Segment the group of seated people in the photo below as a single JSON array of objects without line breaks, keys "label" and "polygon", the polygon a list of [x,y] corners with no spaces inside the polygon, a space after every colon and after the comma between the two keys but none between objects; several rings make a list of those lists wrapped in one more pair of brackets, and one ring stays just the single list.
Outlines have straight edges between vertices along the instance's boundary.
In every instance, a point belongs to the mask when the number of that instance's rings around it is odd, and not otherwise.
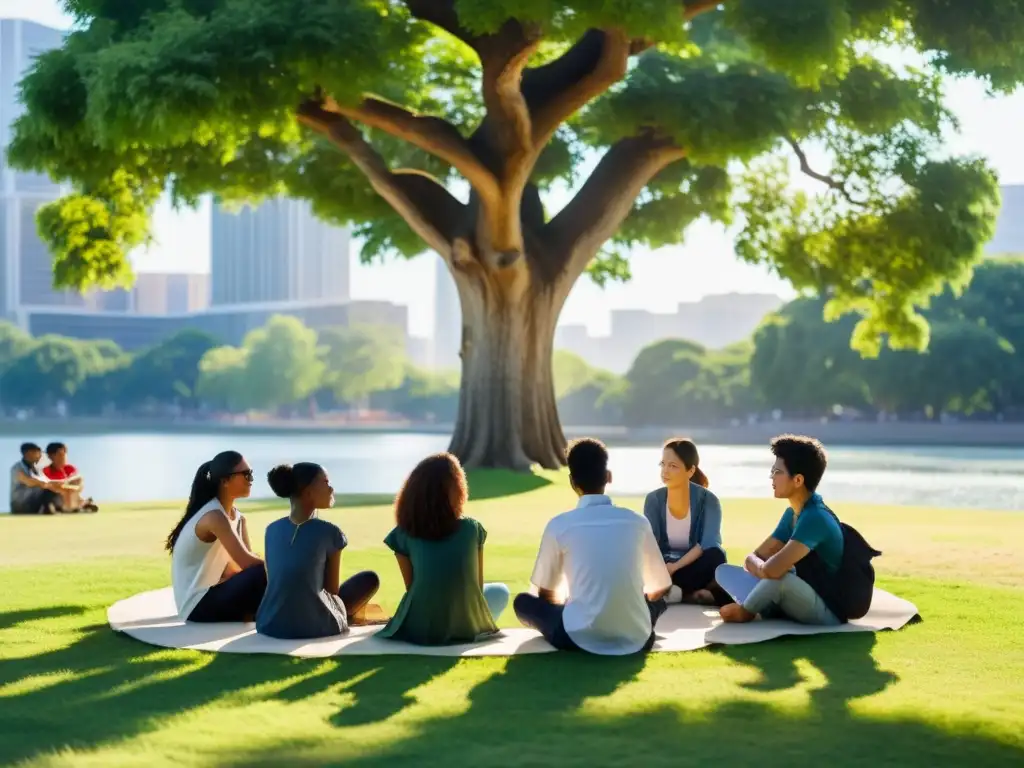
[{"label": "group of seated people", "polygon": [[98,508],[93,499],[84,496],[84,479],[75,466],[68,462],[67,446],[60,442],[51,442],[45,449],[50,464],[40,469],[39,465],[43,452],[39,445],[27,441],[20,446],[21,460],[12,466],[10,489],[10,513],[15,514],[38,514],[51,515],[63,513],[96,512]]},{"label": "group of seated people", "polygon": [[[814,438],[786,435],[773,439],[771,479],[775,497],[789,503],[773,533],[739,567],[727,564],[721,536],[722,508],[700,467],[697,446],[690,440],[671,440],[664,445],[661,463],[662,487],[647,495],[643,516],[613,504],[605,490],[612,480],[606,447],[590,438],[574,441],[566,453],[570,483],[579,498],[576,508],[552,518],[544,530],[531,579],[537,593],[518,594],[512,605],[519,622],[540,632],[556,649],[620,656],[652,648],[657,621],[671,602],[715,606],[726,623],[781,617],[808,624],[835,625],[866,614],[874,584],[870,560],[877,555],[852,527],[840,522],[816,492],[828,462],[822,445]],[[166,539],[172,558],[173,592],[180,617],[193,622],[255,621],[256,632],[279,639],[310,639],[345,634],[353,624],[374,623],[365,610],[380,586],[378,574],[365,570],[341,581],[341,554],[349,541],[339,527],[317,516],[334,505],[334,492],[324,468],[311,462],[276,466],[267,474],[271,490],[290,501],[290,513],[266,527],[263,558],[253,553],[246,521],[234,503],[250,495],[255,473],[241,454],[227,450],[199,467],[184,515]],[[469,496],[465,473],[456,457],[443,453],[426,458],[413,469],[395,500],[396,525],[383,541],[395,556],[406,591],[395,613],[376,636],[425,646],[479,642],[499,632],[496,623],[511,599],[505,584],[484,582],[485,528],[463,514]]]}]

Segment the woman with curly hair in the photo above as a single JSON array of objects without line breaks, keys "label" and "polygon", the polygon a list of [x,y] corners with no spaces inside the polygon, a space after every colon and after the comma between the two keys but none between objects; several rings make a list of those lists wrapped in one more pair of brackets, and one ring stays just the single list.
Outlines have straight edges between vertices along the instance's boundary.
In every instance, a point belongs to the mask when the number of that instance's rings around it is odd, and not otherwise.
[{"label": "woman with curly hair", "polygon": [[377,636],[422,645],[440,645],[472,642],[498,632],[495,622],[508,604],[510,591],[504,584],[484,583],[483,549],[487,534],[480,522],[462,515],[469,495],[465,473],[457,458],[447,452],[425,458],[409,475],[396,500],[396,526],[385,539],[385,543],[395,554],[407,590],[393,618]]}]

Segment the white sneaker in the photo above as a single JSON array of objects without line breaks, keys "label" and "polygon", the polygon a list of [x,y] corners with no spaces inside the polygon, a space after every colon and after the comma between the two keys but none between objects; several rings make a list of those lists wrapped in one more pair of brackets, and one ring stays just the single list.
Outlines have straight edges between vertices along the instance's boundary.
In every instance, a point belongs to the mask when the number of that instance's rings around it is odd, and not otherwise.
[{"label": "white sneaker", "polygon": [[676,585],[672,585],[669,591],[665,597],[666,602],[669,604],[680,604],[683,600],[683,593],[680,587]]}]

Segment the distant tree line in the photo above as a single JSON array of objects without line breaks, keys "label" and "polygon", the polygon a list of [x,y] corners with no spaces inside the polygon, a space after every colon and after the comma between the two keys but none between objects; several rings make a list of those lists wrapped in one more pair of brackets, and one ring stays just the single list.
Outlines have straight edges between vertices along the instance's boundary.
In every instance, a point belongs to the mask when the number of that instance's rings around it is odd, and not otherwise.
[{"label": "distant tree line", "polygon": [[[562,422],[578,426],[621,425],[710,424],[765,415],[779,409],[789,416],[815,418],[854,414],[865,419],[888,413],[903,418],[1024,418],[1024,258],[984,261],[960,296],[947,289],[926,312],[932,335],[927,351],[884,349],[877,358],[865,358],[849,347],[856,315],[845,315],[830,323],[822,320],[823,299],[799,298],[766,318],[750,340],[714,351],[684,339],[666,339],[645,347],[623,377],[594,367],[572,352],[556,351],[554,359],[555,388]],[[225,346],[206,333],[187,329],[133,356],[109,341],[83,341],[54,336],[33,339],[10,324],[0,324],[0,407],[44,413],[63,407],[72,415],[271,411],[284,415],[356,407],[389,412],[416,421],[453,422],[458,408],[458,372],[426,372],[409,362],[399,330],[380,326],[358,326],[314,331],[292,316],[275,316],[263,327],[250,332],[239,347]]]}]

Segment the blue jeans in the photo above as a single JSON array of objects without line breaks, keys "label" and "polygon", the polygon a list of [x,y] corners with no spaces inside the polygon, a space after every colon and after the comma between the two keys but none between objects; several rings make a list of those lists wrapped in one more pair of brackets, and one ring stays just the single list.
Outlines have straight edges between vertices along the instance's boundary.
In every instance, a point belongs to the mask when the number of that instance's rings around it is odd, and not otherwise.
[{"label": "blue jeans", "polygon": [[483,594],[493,619],[497,621],[507,606],[510,599],[510,592],[507,586],[502,583],[487,583],[483,585]]},{"label": "blue jeans", "polygon": [[765,618],[787,618],[802,624],[824,626],[834,626],[841,623],[810,585],[791,571],[779,579],[759,579],[737,565],[721,565],[716,570],[716,582],[750,613],[758,614]]}]

